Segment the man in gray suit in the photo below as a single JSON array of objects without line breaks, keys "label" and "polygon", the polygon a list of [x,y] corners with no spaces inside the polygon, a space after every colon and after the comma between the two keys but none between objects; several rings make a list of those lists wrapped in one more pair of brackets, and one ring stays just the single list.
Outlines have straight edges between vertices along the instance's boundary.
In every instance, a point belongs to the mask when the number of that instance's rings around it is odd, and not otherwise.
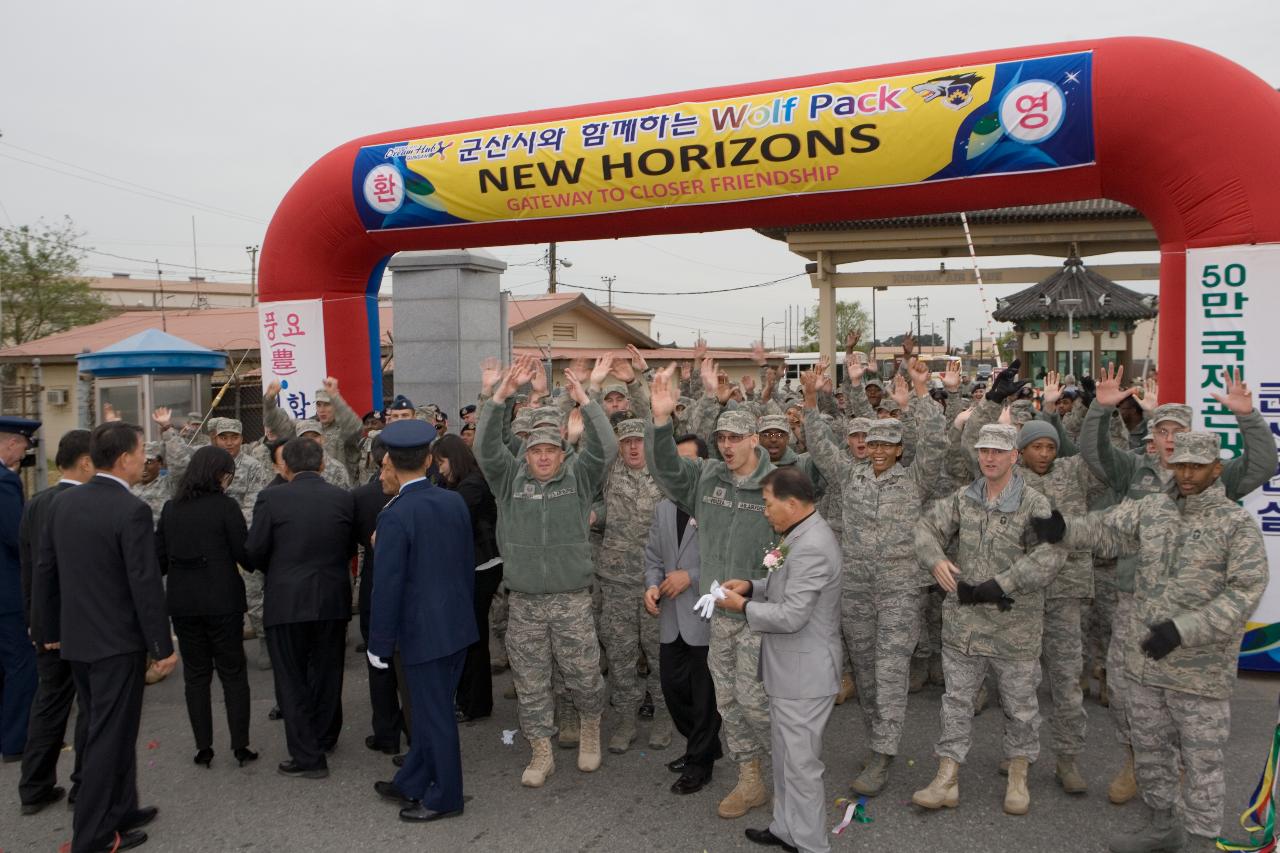
[{"label": "man in gray suit", "polygon": [[770,703],[774,792],[773,821],[767,829],[746,829],[747,839],[759,844],[819,853],[830,850],[825,821],[824,766],[820,758],[823,734],[840,685],[842,656],[840,633],[841,551],[837,539],[814,507],[815,495],[812,481],[804,472],[784,467],[773,471],[762,480],[766,517],[781,539],[763,558],[769,575],[755,581],[731,580],[724,584],[725,596],[716,606],[743,613],[750,628],[762,634],[760,671]]},{"label": "man in gray suit", "polygon": [[[686,739],[685,754],[666,765],[672,771],[682,774],[669,790],[681,796],[699,791],[711,780],[713,763],[723,755],[719,737],[721,721],[716,705],[715,687],[707,661],[711,622],[701,619],[694,610],[699,588],[700,562],[696,520],[665,498],[656,507],[645,550],[645,606],[650,615],[660,618],[659,671],[663,695],[676,728]],[[698,436],[690,435],[677,439],[677,451],[686,458],[706,459],[708,447]]]}]

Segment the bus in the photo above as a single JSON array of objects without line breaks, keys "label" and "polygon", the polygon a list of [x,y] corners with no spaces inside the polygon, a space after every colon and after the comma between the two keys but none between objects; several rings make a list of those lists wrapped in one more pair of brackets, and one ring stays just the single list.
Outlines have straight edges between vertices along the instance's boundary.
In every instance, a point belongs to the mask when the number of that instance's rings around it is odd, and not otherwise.
[{"label": "bus", "polygon": [[[801,372],[813,367],[820,358],[820,353],[816,352],[787,353],[786,360],[785,378],[797,382]],[[949,369],[957,369],[961,361],[960,356],[928,356],[926,360],[932,376],[939,377]],[[873,372],[884,379],[893,368],[894,360],[882,360],[870,365]],[[836,352],[835,379],[837,385],[844,380],[844,371],[845,351]]]}]

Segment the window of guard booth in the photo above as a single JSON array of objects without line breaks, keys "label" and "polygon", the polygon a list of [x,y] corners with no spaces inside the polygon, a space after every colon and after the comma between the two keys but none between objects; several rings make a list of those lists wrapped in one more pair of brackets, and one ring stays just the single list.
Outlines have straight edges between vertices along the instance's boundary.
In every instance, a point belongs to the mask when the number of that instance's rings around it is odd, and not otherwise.
[{"label": "window of guard booth", "polygon": [[181,377],[152,377],[151,404],[153,408],[168,407],[176,420],[184,419],[188,412],[197,410],[195,403],[196,395],[194,378],[189,376]]},{"label": "window of guard booth", "polygon": [[1044,376],[1048,369],[1048,353],[1043,351],[1034,351],[1025,353],[1027,364],[1020,372],[1023,377],[1029,377],[1033,379],[1037,387],[1042,387]]},{"label": "window of guard booth", "polygon": [[143,418],[142,377],[130,377],[115,379],[101,379],[96,381],[98,402],[95,422],[99,424],[106,422],[106,408],[109,404],[119,418],[126,422],[145,426],[147,421]]},{"label": "window of guard booth", "polygon": [[[1122,359],[1128,354],[1124,351],[1114,350],[1102,350],[1100,354],[1099,368],[1104,369],[1109,365],[1114,365],[1118,366],[1122,363]],[[1129,371],[1126,365],[1126,373]]]},{"label": "window of guard booth", "polygon": [[1068,353],[1063,349],[1059,349],[1056,354],[1057,370],[1061,376],[1071,373],[1078,378],[1087,375],[1093,375],[1092,368],[1092,352],[1087,350],[1078,350],[1073,353],[1073,366],[1067,367]]}]

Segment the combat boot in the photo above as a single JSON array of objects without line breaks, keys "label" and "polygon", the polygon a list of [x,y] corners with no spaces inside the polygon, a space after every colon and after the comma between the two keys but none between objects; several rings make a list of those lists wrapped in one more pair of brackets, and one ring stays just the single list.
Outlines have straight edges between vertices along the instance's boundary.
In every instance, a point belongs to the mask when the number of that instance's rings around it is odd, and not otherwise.
[{"label": "combat boot", "polygon": [[559,729],[558,744],[561,749],[568,749],[578,747],[580,738],[579,719],[577,711],[567,701],[559,711]]},{"label": "combat boot", "polygon": [[769,798],[762,779],[760,759],[755,759],[739,764],[739,777],[735,788],[719,803],[718,813],[721,818],[732,819],[744,816],[753,807],[767,805]]},{"label": "combat boot", "polygon": [[648,748],[656,750],[664,749],[670,745],[672,738],[672,722],[669,711],[663,706],[656,709],[654,719],[650,727],[650,732],[648,742]]},{"label": "combat boot", "polygon": [[842,704],[849,699],[856,696],[856,686],[851,674],[846,672],[842,674],[841,684],[838,692],[835,697],[834,704],[838,705]]},{"label": "combat boot", "polygon": [[580,739],[578,757],[578,769],[584,772],[593,772],[601,766],[601,742],[600,733],[601,715],[591,717],[582,716],[580,722]]},{"label": "combat boot", "polygon": [[913,694],[921,691],[927,682],[929,677],[928,658],[913,656],[911,660],[910,669],[909,693]]},{"label": "combat boot", "polygon": [[958,778],[959,764],[953,759],[944,757],[940,761],[936,776],[928,786],[914,793],[912,799],[913,803],[926,809],[954,808],[958,805],[959,799]]},{"label": "combat boot", "polygon": [[625,712],[618,715],[619,719],[614,729],[608,745],[609,752],[615,754],[622,754],[628,751],[636,737],[636,725],[634,716]]},{"label": "combat boot", "polygon": [[1137,831],[1118,835],[1109,842],[1110,853],[1157,853],[1162,850],[1172,853],[1183,850],[1185,835],[1173,809],[1153,810],[1148,824]]},{"label": "combat boot", "polygon": [[531,758],[521,777],[521,785],[529,787],[541,787],[549,776],[555,771],[555,765],[550,742],[550,738],[535,738],[530,741],[532,750]]},{"label": "combat boot", "polygon": [[941,655],[935,653],[930,656],[929,663],[929,682],[934,685],[945,687],[945,679],[943,671]]},{"label": "combat boot", "polygon": [[1087,783],[1077,766],[1076,755],[1058,755],[1056,762],[1055,775],[1065,792],[1069,794],[1082,794],[1087,792]]},{"label": "combat boot", "polygon": [[1030,801],[1027,782],[1028,761],[1026,757],[1020,756],[1010,760],[1009,766],[1007,787],[1003,806],[1005,813],[1012,815],[1024,815],[1028,812]]},{"label": "combat boot", "polygon": [[873,751],[870,759],[861,772],[851,785],[852,790],[859,794],[870,797],[874,797],[880,793],[889,780],[890,768],[894,760],[894,756]]},{"label": "combat boot", "polygon": [[1108,798],[1113,804],[1122,805],[1134,798],[1137,794],[1137,787],[1134,766],[1134,757],[1131,747],[1125,747],[1125,764],[1113,779],[1108,788]]}]

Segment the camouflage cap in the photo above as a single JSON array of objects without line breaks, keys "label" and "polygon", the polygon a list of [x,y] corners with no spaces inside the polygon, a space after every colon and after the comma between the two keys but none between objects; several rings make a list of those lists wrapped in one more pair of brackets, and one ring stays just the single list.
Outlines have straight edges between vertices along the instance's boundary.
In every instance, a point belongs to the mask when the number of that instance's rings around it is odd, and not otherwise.
[{"label": "camouflage cap", "polygon": [[524,409],[515,415],[512,421],[511,428],[513,433],[528,433],[533,429],[532,418],[532,411],[528,409]]},{"label": "camouflage cap", "polygon": [[318,389],[314,395],[314,402],[321,403],[319,402],[328,403],[332,403],[329,393],[323,389]]},{"label": "camouflage cap", "polygon": [[1172,421],[1185,428],[1190,429],[1192,425],[1192,411],[1190,406],[1183,404],[1168,403],[1157,407],[1147,421],[1154,426],[1164,421]]},{"label": "camouflage cap", "polygon": [[758,419],[757,426],[757,432],[762,433],[772,430],[790,433],[790,425],[787,419],[784,415],[765,415]]},{"label": "camouflage cap", "polygon": [[227,433],[233,433],[239,435],[243,435],[243,426],[240,420],[232,418],[217,418],[215,423],[211,424],[209,431],[211,434],[216,435]]},{"label": "camouflage cap", "polygon": [[1183,463],[1210,464],[1220,460],[1220,441],[1216,434],[1205,432],[1186,432],[1177,434],[1174,438],[1174,449],[1168,461],[1170,465]]},{"label": "camouflage cap", "polygon": [[189,420],[193,420],[197,422],[201,421],[203,416],[201,412],[197,411],[190,411],[186,413],[186,418]]},{"label": "camouflage cap", "polygon": [[145,455],[146,459],[162,459],[164,455],[164,450],[163,443],[159,441],[150,441],[145,443]]},{"label": "camouflage cap", "polygon": [[1013,401],[1009,406],[1011,420],[1015,425],[1019,425],[1027,423],[1035,419],[1036,411],[1034,404],[1031,400],[1022,399]]},{"label": "camouflage cap", "polygon": [[903,425],[899,419],[891,418],[887,419],[879,419],[872,422],[866,436],[866,442],[871,443],[878,442],[892,444],[901,444],[903,440]]},{"label": "camouflage cap", "polygon": [[531,427],[539,427],[546,426],[559,428],[561,421],[561,412],[555,407],[544,406],[529,410],[530,423]]},{"label": "camouflage cap", "polygon": [[723,412],[719,417],[716,424],[715,432],[721,432],[739,435],[751,435],[756,433],[756,420],[748,411],[741,409],[734,409]]},{"label": "camouflage cap", "polygon": [[323,430],[319,422],[313,419],[298,420],[295,424],[297,436],[301,436],[308,432],[313,432],[317,434],[321,434]]},{"label": "camouflage cap", "polygon": [[519,393],[514,395],[512,399],[515,404],[528,403],[528,394]]},{"label": "camouflage cap", "polygon": [[563,440],[559,429],[548,427],[538,427],[531,432],[526,440],[525,445],[527,449],[540,445],[555,445],[556,447],[563,448]]},{"label": "camouflage cap", "polygon": [[985,448],[1006,451],[1013,451],[1016,445],[1017,429],[1013,425],[995,424],[988,424],[981,427],[975,449]]},{"label": "camouflage cap", "polygon": [[872,419],[861,417],[856,417],[849,420],[847,428],[847,434],[851,435],[859,433],[865,434],[868,433],[873,422]]},{"label": "camouflage cap", "polygon": [[880,379],[874,376],[868,376],[863,383],[864,387],[875,386],[883,391],[884,390],[884,386]]},{"label": "camouflage cap", "polygon": [[627,438],[643,438],[645,431],[645,422],[637,418],[629,418],[620,422],[616,427],[616,435],[619,440]]},{"label": "camouflage cap", "polygon": [[626,398],[629,394],[626,384],[616,380],[607,381],[602,385],[601,392],[602,399],[613,393],[617,393]]}]

